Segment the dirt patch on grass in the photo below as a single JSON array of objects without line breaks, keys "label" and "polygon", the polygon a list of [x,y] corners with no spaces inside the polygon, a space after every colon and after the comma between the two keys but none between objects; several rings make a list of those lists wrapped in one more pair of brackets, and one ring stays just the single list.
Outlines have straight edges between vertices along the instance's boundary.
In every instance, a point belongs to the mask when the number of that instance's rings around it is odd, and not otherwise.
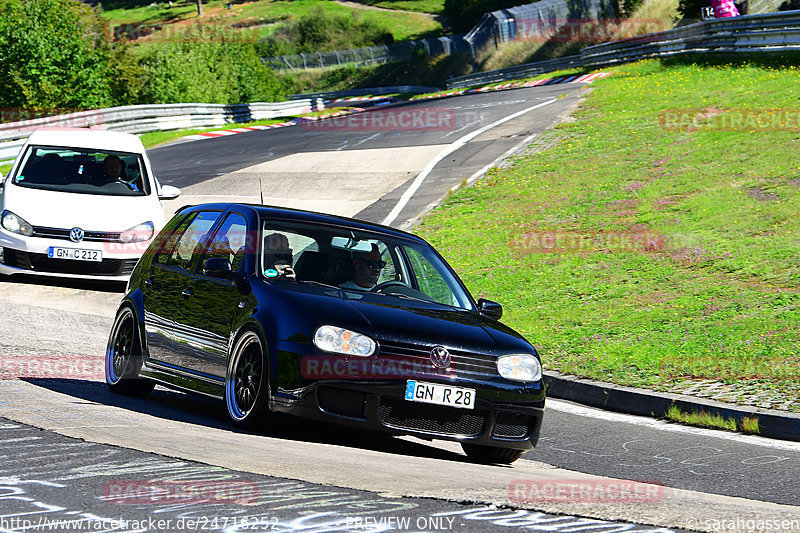
[{"label": "dirt patch on grass", "polygon": [[780,196],[776,193],[767,192],[763,189],[759,187],[755,187],[747,190],[747,194],[752,198],[758,201],[763,202],[768,202],[780,200]]}]

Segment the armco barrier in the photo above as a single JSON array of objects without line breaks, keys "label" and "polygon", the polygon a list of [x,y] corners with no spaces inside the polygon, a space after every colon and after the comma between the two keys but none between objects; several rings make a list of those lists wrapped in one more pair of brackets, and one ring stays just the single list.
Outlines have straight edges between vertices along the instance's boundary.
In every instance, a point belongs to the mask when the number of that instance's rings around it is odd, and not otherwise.
[{"label": "armco barrier", "polygon": [[6,162],[15,158],[25,139],[34,128],[45,126],[65,126],[94,127],[131,133],[140,133],[221,126],[230,123],[247,122],[301,114],[324,109],[323,100],[315,98],[307,98],[276,103],[256,103],[231,105],[213,104],[169,104],[124,106],[104,109],[84,111],[15,122],[0,124],[0,162]]},{"label": "armco barrier", "polygon": [[391,86],[384,87],[357,89],[338,91],[298,94],[289,96],[290,99],[320,99],[328,100],[332,99],[362,96],[378,96],[391,94],[408,93],[417,93],[415,94],[435,92],[440,90],[440,88],[417,86]]},{"label": "armco barrier", "polygon": [[551,71],[572,68],[600,68],[644,59],[694,53],[740,53],[800,51],[800,10],[760,15],[751,15],[707,21],[675,29],[587,47],[578,55],[453,78],[447,82],[448,88],[461,88],[534,76]]}]

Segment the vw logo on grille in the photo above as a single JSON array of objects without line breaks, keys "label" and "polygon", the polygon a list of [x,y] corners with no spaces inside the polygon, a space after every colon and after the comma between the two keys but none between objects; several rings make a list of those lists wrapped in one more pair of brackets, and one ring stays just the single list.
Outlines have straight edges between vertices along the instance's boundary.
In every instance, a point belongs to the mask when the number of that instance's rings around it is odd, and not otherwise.
[{"label": "vw logo on grille", "polygon": [[84,231],[80,228],[76,227],[71,229],[70,234],[69,236],[71,241],[74,242],[78,243],[82,241],[84,237]]},{"label": "vw logo on grille", "polygon": [[442,346],[435,346],[431,351],[430,357],[431,361],[435,367],[440,368],[446,368],[450,366],[451,362],[451,357],[447,349]]}]

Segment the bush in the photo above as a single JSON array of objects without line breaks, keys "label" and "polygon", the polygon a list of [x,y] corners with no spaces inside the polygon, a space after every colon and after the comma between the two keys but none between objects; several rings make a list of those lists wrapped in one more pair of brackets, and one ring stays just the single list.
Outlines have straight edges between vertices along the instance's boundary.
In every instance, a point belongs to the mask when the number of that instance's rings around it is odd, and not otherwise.
[{"label": "bush", "polygon": [[373,21],[364,20],[355,12],[352,16],[331,14],[321,7],[317,7],[294,21],[285,24],[272,36],[258,43],[258,51],[264,57],[274,57],[285,55],[366,47],[394,43],[392,34]]},{"label": "bush", "polygon": [[99,108],[113,103],[112,89],[108,77],[110,46],[104,23],[97,14],[77,0],[0,0],[0,105],[38,110],[64,108]]},{"label": "bush", "polygon": [[262,64],[253,42],[242,40],[241,34],[220,25],[197,23],[171,41],[152,44],[145,53],[141,61],[144,72],[144,80],[140,99],[148,103],[173,103],[188,102],[233,104],[257,101],[275,101],[284,97],[282,85],[270,70]]}]

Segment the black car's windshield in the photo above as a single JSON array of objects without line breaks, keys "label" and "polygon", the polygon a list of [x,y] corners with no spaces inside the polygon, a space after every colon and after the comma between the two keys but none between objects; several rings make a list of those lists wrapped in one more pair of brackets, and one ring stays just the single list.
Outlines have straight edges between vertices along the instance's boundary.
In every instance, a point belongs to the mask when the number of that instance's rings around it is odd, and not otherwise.
[{"label": "black car's windshield", "polygon": [[265,278],[290,282],[325,285],[342,289],[352,296],[370,292],[397,298],[419,300],[464,309],[472,309],[469,296],[447,266],[431,247],[423,243],[392,238],[388,236],[360,231],[306,224],[298,224],[282,221],[264,220],[261,247],[261,270]]},{"label": "black car's windshield", "polygon": [[142,196],[150,193],[145,167],[141,155],[133,153],[50,146],[29,146],[19,170],[13,180],[14,184],[23,187],[64,192],[120,196]]}]

